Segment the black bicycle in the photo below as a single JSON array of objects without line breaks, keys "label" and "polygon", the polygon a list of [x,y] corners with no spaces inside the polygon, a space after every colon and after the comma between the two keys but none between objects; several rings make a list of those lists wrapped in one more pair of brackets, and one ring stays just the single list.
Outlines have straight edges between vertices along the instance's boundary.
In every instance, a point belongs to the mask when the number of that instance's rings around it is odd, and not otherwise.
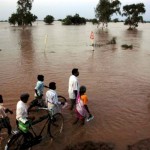
[{"label": "black bicycle", "polygon": [[[45,103],[45,100],[41,98],[38,98],[34,99],[34,100],[30,102],[28,109],[29,114],[31,112],[29,111],[36,110],[36,107],[45,107],[46,108],[47,107]],[[67,101],[66,98],[60,95],[58,95],[58,101],[66,103],[65,102]]]},{"label": "black bicycle", "polygon": [[[14,131],[13,132],[5,147],[5,150],[29,150],[33,147],[32,146],[39,144],[44,138],[44,136],[47,137],[51,137],[49,138],[54,139],[62,132],[63,128],[64,121],[63,116],[61,113],[57,113],[53,115],[52,114],[51,110],[50,110],[47,108],[38,108],[40,112],[40,110],[44,110],[47,112],[46,115],[44,115],[31,123],[28,132],[24,132],[23,130],[18,127],[18,129]],[[33,126],[34,125],[38,123],[44,121],[42,120],[46,120],[39,134],[36,134],[34,129]],[[42,136],[42,134],[44,130],[47,126],[47,130],[46,135]]]}]

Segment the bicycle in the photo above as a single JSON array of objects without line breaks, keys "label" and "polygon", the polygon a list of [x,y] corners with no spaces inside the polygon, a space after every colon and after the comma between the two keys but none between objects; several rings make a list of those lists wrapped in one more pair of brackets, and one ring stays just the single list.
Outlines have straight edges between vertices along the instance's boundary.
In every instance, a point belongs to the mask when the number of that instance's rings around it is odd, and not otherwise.
[{"label": "bicycle", "polygon": [[[47,112],[47,114],[32,122],[29,128],[29,131],[27,132],[25,132],[18,127],[16,131],[15,129],[12,133],[12,134],[5,147],[5,150],[30,150],[32,147],[33,146],[38,144],[45,138],[41,136],[43,132],[47,125],[47,135],[52,139],[54,139],[62,132],[63,128],[64,121],[63,116],[61,113],[57,113],[53,115],[52,116],[52,111],[47,108],[38,108],[38,110],[46,110]],[[46,121],[43,126],[39,134],[36,134],[32,126],[38,123],[44,121],[42,120],[46,120]]]},{"label": "bicycle", "polygon": [[[33,111],[33,108],[40,107],[47,107],[45,103],[44,104],[44,99],[40,98],[41,99],[38,98],[34,99],[34,100],[30,102],[28,110],[29,113],[32,109]],[[64,102],[67,102],[66,98],[60,95],[58,95],[58,101],[66,103]],[[36,109],[35,108],[35,110],[36,110]]]}]

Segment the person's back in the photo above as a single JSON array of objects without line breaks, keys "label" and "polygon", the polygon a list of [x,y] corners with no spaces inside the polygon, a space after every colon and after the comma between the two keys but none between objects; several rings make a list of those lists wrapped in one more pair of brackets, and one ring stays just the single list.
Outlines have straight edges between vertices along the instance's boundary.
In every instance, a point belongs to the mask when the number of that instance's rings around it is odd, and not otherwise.
[{"label": "person's back", "polygon": [[42,75],[38,75],[37,78],[38,80],[35,87],[35,96],[36,98],[39,97],[41,98],[43,96],[44,84],[44,76]]},{"label": "person's back", "polygon": [[12,128],[11,126],[9,117],[7,115],[8,111],[11,115],[12,114],[14,113],[9,109],[4,107],[3,102],[3,98],[1,94],[0,97],[0,130],[3,128],[7,128],[8,133],[10,136]]},{"label": "person's back", "polygon": [[49,85],[49,89],[46,93],[46,99],[47,107],[52,110],[53,115],[54,114],[58,112],[61,112],[60,105],[63,104],[64,106],[64,103],[63,102],[59,102],[58,100],[58,96],[56,90],[56,83],[54,82],[50,82]]},{"label": "person's back", "polygon": [[16,108],[16,122],[18,126],[18,121],[25,119],[35,120],[34,119],[34,117],[32,116],[28,116],[28,108],[26,103],[27,103],[29,98],[29,94],[28,93],[24,93],[20,95],[20,99],[17,103]]},{"label": "person's back", "polygon": [[29,117],[28,113],[28,109],[27,104],[29,98],[29,94],[28,93],[24,93],[20,95],[20,99],[17,103],[16,108],[16,122],[17,128],[23,132],[25,136],[28,136],[26,137],[30,136],[29,126],[29,122],[34,120],[36,118],[30,115]]},{"label": "person's back", "polygon": [[16,107],[16,119],[19,120],[21,118],[27,118],[28,117],[28,113],[27,108],[28,108],[26,104],[21,100],[19,100]]},{"label": "person's back", "polygon": [[80,96],[81,100],[82,100],[84,105],[87,105],[88,103],[88,98],[85,92],[84,94]]}]

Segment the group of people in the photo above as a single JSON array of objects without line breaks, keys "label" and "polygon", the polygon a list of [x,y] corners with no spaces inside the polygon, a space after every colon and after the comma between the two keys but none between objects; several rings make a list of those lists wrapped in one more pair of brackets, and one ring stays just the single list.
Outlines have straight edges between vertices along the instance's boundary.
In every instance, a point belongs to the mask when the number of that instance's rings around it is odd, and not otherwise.
[{"label": "group of people", "polygon": [[87,121],[89,121],[94,118],[90,112],[87,104],[88,102],[88,98],[86,94],[86,87],[84,86],[80,86],[79,83],[78,79],[79,73],[78,69],[76,68],[75,67],[72,71],[72,74],[69,79],[69,83],[68,88],[69,98],[71,102],[71,105],[70,110],[73,110],[74,106],[75,108],[76,116],[76,120],[72,123],[75,124],[80,120],[81,120],[81,124],[84,125],[85,119],[88,113],[88,117]]},{"label": "group of people", "polygon": [[[95,117],[90,113],[87,103],[88,103],[88,98],[86,94],[86,87],[84,86],[80,86],[78,80],[79,72],[77,68],[73,68],[75,69],[72,69],[72,74],[69,79],[68,91],[70,102],[70,111],[75,110],[76,116],[76,120],[72,123],[75,124],[79,121],[81,121],[81,124],[84,125],[86,117],[87,117],[87,122]],[[44,77],[43,75],[39,75],[38,74],[37,79],[38,80],[35,87],[35,99],[45,104],[45,106],[52,110],[56,113],[57,107],[59,105],[63,105],[66,103],[58,101],[58,97],[56,89],[56,84],[55,82],[51,82],[50,81],[49,86],[44,85]],[[34,116],[30,115],[29,116],[27,103],[29,99],[29,95],[28,93],[24,93],[20,95],[20,99],[17,103],[16,110],[16,123],[18,126],[18,122],[24,120],[29,120],[27,119],[34,120]],[[4,107],[3,102],[3,98],[1,94],[0,96],[0,131],[2,127],[3,128],[7,128],[8,129],[8,133],[9,135],[11,134],[11,130],[12,128],[8,117],[7,114],[9,111],[12,115],[13,113],[13,112],[7,108]],[[45,95],[45,99],[44,100],[43,95],[44,87],[49,88]]]}]

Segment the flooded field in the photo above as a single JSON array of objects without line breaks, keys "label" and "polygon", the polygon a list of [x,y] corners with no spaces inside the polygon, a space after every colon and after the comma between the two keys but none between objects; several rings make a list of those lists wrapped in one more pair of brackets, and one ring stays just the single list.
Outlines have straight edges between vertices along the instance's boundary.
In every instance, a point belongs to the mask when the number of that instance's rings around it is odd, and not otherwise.
[{"label": "flooded field", "polygon": [[[149,24],[140,24],[137,31],[127,31],[128,27],[123,25],[123,23],[110,23],[107,29],[102,30],[97,28],[97,26],[90,23],[82,26],[63,26],[60,22],[56,22],[52,25],[46,25],[42,22],[38,22],[31,27],[24,28],[11,26],[7,23],[0,23],[0,92],[3,96],[5,106],[13,109],[14,113],[13,115],[9,115],[10,117],[13,128],[15,128],[15,116],[16,104],[22,92],[28,92],[30,95],[30,102],[34,97],[34,88],[37,80],[36,78],[38,74],[43,74],[45,77],[45,84],[48,85],[50,81],[55,81],[57,85],[57,91],[59,95],[64,95],[68,100],[68,81],[71,71],[74,67],[78,68],[80,73],[79,77],[80,85],[87,85],[87,94],[89,98],[89,107],[95,118],[90,122],[86,123],[82,128],[78,125],[72,125],[74,118],[74,113],[67,109],[63,111],[65,122],[64,130],[61,136],[56,140],[51,143],[48,139],[33,148],[37,150],[42,148],[46,150],[50,147],[54,150],[62,150],[66,145],[89,140],[114,143],[117,150],[127,150],[127,145],[131,145],[141,140],[150,138],[150,48],[149,50],[150,44],[149,40],[150,36],[150,28]],[[90,38],[89,39],[91,31],[93,31],[95,36],[95,43],[94,52],[92,49]],[[124,44],[132,45],[133,49],[124,49],[120,46]],[[116,37],[116,44],[106,44],[114,37]],[[47,89],[43,90],[45,94]]]}]

